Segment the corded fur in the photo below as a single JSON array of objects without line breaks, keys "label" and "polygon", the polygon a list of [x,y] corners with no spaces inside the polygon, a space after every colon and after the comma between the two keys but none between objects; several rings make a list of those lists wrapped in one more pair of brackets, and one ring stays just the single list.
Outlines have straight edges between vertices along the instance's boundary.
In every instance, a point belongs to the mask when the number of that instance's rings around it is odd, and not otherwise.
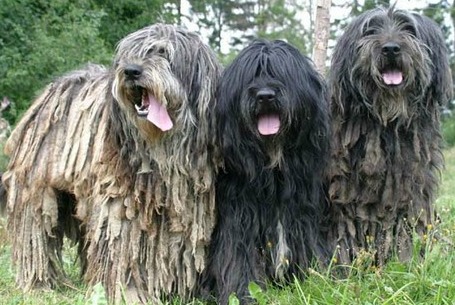
[{"label": "corded fur", "polygon": [[[332,100],[333,144],[330,184],[331,216],[332,226],[329,238],[334,245],[338,245],[338,257],[341,264],[350,264],[362,250],[373,251],[379,265],[395,254],[402,260],[410,259],[413,247],[413,232],[417,232],[422,238],[435,223],[434,202],[439,181],[439,172],[443,165],[442,142],[440,127],[440,107],[446,104],[452,94],[451,78],[446,47],[441,31],[435,23],[425,16],[401,10],[378,8],[362,13],[348,26],[337,42],[332,59],[330,78],[330,87]],[[384,78],[386,69],[395,69],[403,76],[400,84],[390,86]]]},{"label": "corded fur", "polygon": [[[320,224],[324,202],[322,194],[323,173],[327,164],[329,143],[328,98],[325,83],[309,59],[300,54],[296,48],[282,41],[258,41],[245,48],[223,73],[217,93],[217,104],[215,110],[218,137],[225,166],[217,178],[216,193],[218,219],[209,254],[209,266],[204,278],[204,288],[217,295],[219,304],[227,304],[229,295],[235,292],[244,303],[248,300],[247,286],[251,280],[262,284],[269,280],[283,281],[292,280],[294,275],[300,278],[312,262],[324,259],[327,249],[320,235]],[[277,134],[265,136],[259,134],[257,124],[260,108],[270,108],[279,114],[281,125]],[[261,91],[273,93],[274,98],[261,104],[257,97]]]},{"label": "corded fur", "polygon": [[[64,233],[79,244],[79,256],[84,264],[82,269],[85,280],[91,285],[101,282],[105,288],[110,302],[119,303],[125,295],[127,302],[160,302],[161,297],[176,294],[184,298],[192,296],[198,276],[205,267],[206,250],[215,222],[214,198],[215,172],[219,162],[216,155],[213,114],[216,86],[221,70],[215,55],[196,34],[170,25],[156,24],[131,33],[119,42],[113,67],[109,69],[93,65],[79,71],[74,71],[50,84],[36,100],[19,123],[8,141],[6,149],[11,157],[8,169],[3,178],[8,190],[8,230],[14,234],[12,251],[18,285],[26,290],[35,287],[52,288],[65,279],[60,261]],[[139,114],[137,107],[145,96],[152,96],[166,108],[173,123],[173,129],[163,131]]]}]

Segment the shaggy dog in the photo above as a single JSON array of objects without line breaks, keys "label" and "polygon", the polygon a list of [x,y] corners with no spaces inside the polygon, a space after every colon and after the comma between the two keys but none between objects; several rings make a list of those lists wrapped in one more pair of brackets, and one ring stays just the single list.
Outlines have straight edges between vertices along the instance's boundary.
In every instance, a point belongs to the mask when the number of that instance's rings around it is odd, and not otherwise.
[{"label": "shaggy dog", "polygon": [[93,65],[79,71],[74,71],[50,84],[36,100],[16,127],[7,144],[7,151],[11,158],[4,180],[8,193],[8,230],[14,234],[12,250],[14,263],[17,269],[17,284],[24,289],[35,287],[53,287],[65,279],[61,264],[63,236],[67,235],[79,244],[79,255],[83,262],[83,275],[90,285],[102,282],[111,302],[120,302],[124,294],[129,301],[158,301],[162,295],[177,294],[183,297],[191,297],[198,275],[205,267],[206,250],[215,222],[214,198],[214,173],[217,166],[214,145],[214,123],[211,119],[216,87],[221,70],[215,55],[198,36],[181,28],[160,24],[142,28],[119,41],[112,70]]},{"label": "shaggy dog", "polygon": [[448,56],[443,37],[438,25],[425,16],[401,10],[377,8],[363,13],[350,24],[337,42],[332,59],[330,82],[332,102],[331,107],[333,122],[333,147],[329,194],[332,205],[332,226],[329,238],[339,248],[337,253],[340,263],[348,264],[364,249],[375,254],[376,263],[382,264],[393,255],[404,261],[412,255],[414,232],[423,237],[434,224],[435,220],[434,202],[443,161],[441,149],[440,108],[449,100],[452,93]]},{"label": "shaggy dog", "polygon": [[227,304],[230,293],[235,292],[242,302],[248,301],[248,285],[252,280],[262,284],[267,280],[288,280],[300,275],[315,260],[323,257],[326,251],[324,244],[320,237],[320,223],[323,206],[322,190],[323,174],[328,158],[329,102],[325,83],[309,59],[305,57],[294,47],[282,41],[257,41],[244,49],[223,73],[217,93],[217,104],[215,110],[217,125],[217,135],[224,160],[224,168],[217,177],[216,190],[217,222],[209,254],[209,264],[204,279],[205,288],[215,293],[220,304]]}]

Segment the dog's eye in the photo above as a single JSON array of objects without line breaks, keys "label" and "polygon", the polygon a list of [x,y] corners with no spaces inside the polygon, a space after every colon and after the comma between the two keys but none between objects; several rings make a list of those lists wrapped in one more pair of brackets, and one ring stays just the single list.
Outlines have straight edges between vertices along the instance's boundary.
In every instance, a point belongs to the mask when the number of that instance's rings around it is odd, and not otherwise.
[{"label": "dog's eye", "polygon": [[364,30],[363,35],[364,36],[368,36],[375,35],[377,32],[378,31],[374,28],[368,28]]},{"label": "dog's eye", "polygon": [[166,52],[164,48],[162,48],[162,47],[158,49],[157,52],[157,53],[161,55],[165,55]]},{"label": "dog's eye", "polygon": [[408,24],[403,27],[403,31],[407,32],[412,35],[415,36],[416,36],[416,30],[414,26]]},{"label": "dog's eye", "polygon": [[158,55],[162,57],[167,58],[168,55],[167,54],[166,48],[162,47],[151,47],[147,52],[147,56]]}]

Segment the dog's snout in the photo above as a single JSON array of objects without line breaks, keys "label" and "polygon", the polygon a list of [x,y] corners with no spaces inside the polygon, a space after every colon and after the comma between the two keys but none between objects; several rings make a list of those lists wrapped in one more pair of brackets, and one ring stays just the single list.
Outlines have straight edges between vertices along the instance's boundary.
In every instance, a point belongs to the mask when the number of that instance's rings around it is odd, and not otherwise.
[{"label": "dog's snout", "polygon": [[143,71],[142,67],[138,65],[134,64],[130,64],[125,68],[124,73],[127,78],[132,80],[137,79],[139,78]]},{"label": "dog's snout", "polygon": [[386,42],[382,47],[382,53],[387,56],[395,56],[399,54],[401,50],[401,48],[399,44],[394,42]]},{"label": "dog's snout", "polygon": [[275,93],[274,90],[267,88],[263,88],[258,91],[256,95],[256,99],[260,102],[273,101],[275,97]]}]

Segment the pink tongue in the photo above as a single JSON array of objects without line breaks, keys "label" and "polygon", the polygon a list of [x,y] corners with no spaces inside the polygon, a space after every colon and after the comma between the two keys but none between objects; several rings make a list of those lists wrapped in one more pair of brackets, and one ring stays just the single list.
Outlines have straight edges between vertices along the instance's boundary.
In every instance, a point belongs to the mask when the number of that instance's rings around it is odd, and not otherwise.
[{"label": "pink tongue", "polygon": [[280,125],[280,120],[278,115],[276,114],[270,114],[266,115],[263,115],[259,117],[258,124],[258,130],[260,134],[265,135],[270,135],[275,134],[279,131]]},{"label": "pink tongue", "polygon": [[403,79],[402,73],[399,71],[387,71],[389,72],[384,72],[382,76],[384,81],[387,85],[400,85]]},{"label": "pink tongue", "polygon": [[167,131],[173,127],[173,123],[170,118],[168,113],[165,107],[162,106],[153,96],[149,95],[148,97],[149,103],[147,119],[156,126],[163,131]]}]

